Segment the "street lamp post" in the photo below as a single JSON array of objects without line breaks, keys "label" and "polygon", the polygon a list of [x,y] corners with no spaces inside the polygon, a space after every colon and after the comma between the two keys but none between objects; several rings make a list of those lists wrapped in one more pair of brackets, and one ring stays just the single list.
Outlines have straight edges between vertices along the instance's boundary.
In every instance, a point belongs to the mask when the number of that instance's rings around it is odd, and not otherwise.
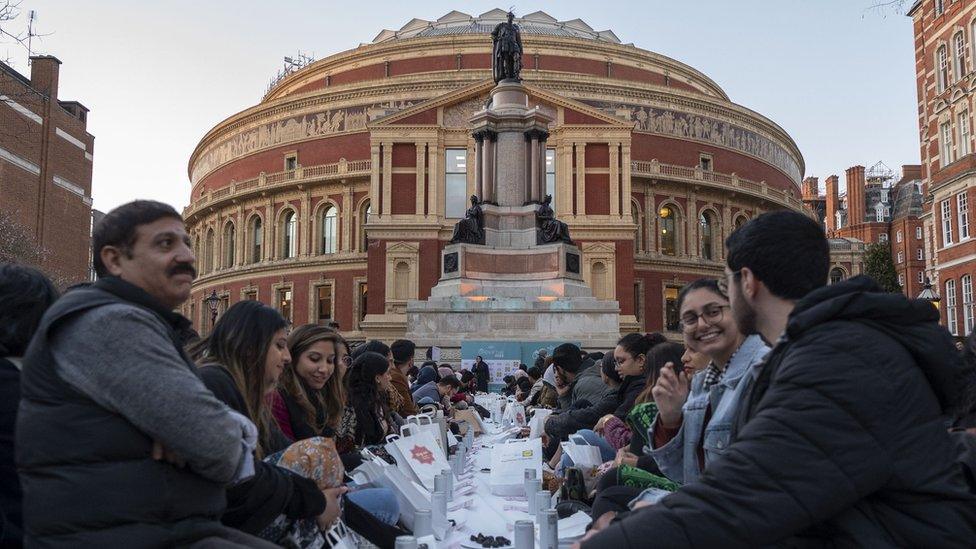
[{"label": "street lamp post", "polygon": [[220,299],[217,295],[215,290],[213,290],[210,296],[203,300],[209,307],[211,315],[211,326],[215,325],[215,322],[218,315],[218,306],[220,302]]},{"label": "street lamp post", "polygon": [[916,298],[928,301],[938,310],[941,299],[935,292],[928,277],[926,277],[922,292]]}]

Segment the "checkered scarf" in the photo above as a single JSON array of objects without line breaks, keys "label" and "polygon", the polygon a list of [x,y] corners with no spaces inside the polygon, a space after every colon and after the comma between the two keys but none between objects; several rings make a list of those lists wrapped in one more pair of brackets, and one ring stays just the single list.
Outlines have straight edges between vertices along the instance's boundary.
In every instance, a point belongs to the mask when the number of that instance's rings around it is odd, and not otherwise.
[{"label": "checkered scarf", "polygon": [[724,371],[717,366],[716,366],[714,362],[710,362],[704,371],[703,387],[706,391],[713,385],[720,381]]},{"label": "checkered scarf", "polygon": [[724,368],[719,368],[712,360],[704,370],[703,387],[706,391],[713,385],[721,381],[725,371],[735,358],[735,354],[738,352],[738,348],[730,357]]}]

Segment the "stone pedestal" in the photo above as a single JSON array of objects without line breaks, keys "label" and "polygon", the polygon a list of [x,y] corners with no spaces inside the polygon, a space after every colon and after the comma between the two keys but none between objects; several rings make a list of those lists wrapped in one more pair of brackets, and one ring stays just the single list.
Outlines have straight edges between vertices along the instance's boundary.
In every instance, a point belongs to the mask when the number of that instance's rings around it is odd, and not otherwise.
[{"label": "stone pedestal", "polygon": [[521,83],[501,81],[491,92],[491,105],[471,118],[476,145],[476,187],[482,200],[485,244],[450,244],[441,253],[441,277],[428,300],[410,300],[407,305],[407,337],[423,348],[435,345],[447,350],[447,357],[455,356],[463,340],[512,341],[579,341],[586,349],[607,350],[620,338],[619,303],[595,299],[581,276],[582,256],[576,245],[565,243],[537,244],[536,206],[545,195],[545,148],[550,118],[538,109],[528,107],[528,96]]}]

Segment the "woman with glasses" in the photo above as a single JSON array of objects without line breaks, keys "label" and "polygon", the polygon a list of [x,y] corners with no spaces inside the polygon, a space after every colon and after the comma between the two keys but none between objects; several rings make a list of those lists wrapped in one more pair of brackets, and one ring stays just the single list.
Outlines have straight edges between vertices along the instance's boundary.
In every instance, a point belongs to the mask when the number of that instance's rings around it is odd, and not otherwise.
[{"label": "woman with glasses", "polygon": [[769,349],[758,334],[741,334],[730,311],[730,302],[716,280],[701,279],[684,286],[678,298],[679,315],[685,343],[710,358],[709,366],[693,375],[670,368],[663,368],[651,392],[659,412],[651,428],[651,454],[663,474],[680,485],[694,482],[708,463],[723,453],[728,446],[742,394],[755,377],[756,369]]}]

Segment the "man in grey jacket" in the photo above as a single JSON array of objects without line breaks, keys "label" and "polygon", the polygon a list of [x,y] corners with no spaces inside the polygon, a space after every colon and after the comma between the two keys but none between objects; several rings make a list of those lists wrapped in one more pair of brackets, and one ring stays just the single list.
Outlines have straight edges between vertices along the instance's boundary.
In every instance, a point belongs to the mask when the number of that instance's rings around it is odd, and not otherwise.
[{"label": "man in grey jacket", "polygon": [[225,486],[252,475],[256,429],[250,421],[229,409],[206,388],[182,348],[181,334],[190,330],[189,321],[172,310],[188,299],[196,263],[181,217],[172,207],[157,202],[137,201],[113,210],[95,226],[93,237],[94,266],[100,279],[94,285],[69,292],[47,311],[25,356],[22,377],[22,394],[16,434],[16,457],[24,493],[25,542],[39,546],[183,546],[204,547],[267,546],[264,541],[221,526],[219,519],[225,508]]},{"label": "man in grey jacket", "polygon": [[559,412],[548,417],[545,424],[544,431],[548,439],[546,455],[551,456],[556,450],[556,443],[579,429],[592,428],[594,425],[580,425],[575,421],[576,411],[598,405],[607,397],[613,393],[613,389],[604,383],[592,359],[584,361],[580,348],[571,343],[564,343],[553,350],[553,365],[556,373],[557,389],[560,408]]}]

